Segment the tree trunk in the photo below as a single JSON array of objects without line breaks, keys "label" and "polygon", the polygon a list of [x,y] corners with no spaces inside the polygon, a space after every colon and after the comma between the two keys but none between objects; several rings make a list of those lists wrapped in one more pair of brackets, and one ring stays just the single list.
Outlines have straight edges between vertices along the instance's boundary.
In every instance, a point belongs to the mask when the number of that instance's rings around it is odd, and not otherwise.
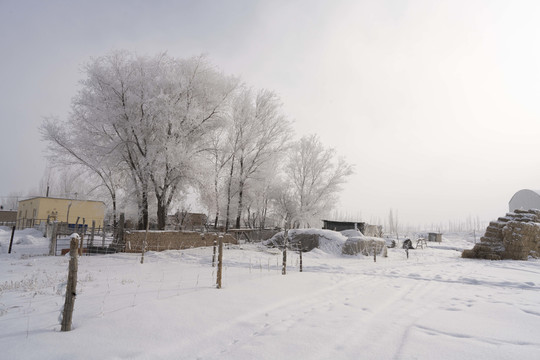
[{"label": "tree trunk", "polygon": [[234,172],[234,155],[231,162],[231,164],[230,175],[228,184],[227,193],[226,217],[225,228],[225,232],[227,232],[229,228],[230,220],[230,208],[231,200],[232,194],[231,196],[232,184],[232,180]]},{"label": "tree trunk", "polygon": [[[117,217],[117,211],[116,194],[112,195],[113,216],[113,238],[116,239],[117,237],[118,222]],[[103,231],[105,234],[105,223],[103,223]]]},{"label": "tree trunk", "polygon": [[268,201],[266,198],[264,201],[264,205],[263,210],[261,215],[260,224],[260,228],[263,229],[265,228],[265,224],[267,211],[268,205]]},{"label": "tree trunk", "polygon": [[158,197],[157,207],[157,211],[158,229],[160,230],[164,230],[166,225],[167,216],[168,208],[166,203],[163,203],[162,198]]},{"label": "tree trunk", "polygon": [[240,181],[239,190],[239,197],[237,214],[236,223],[236,228],[240,229],[241,225],[242,210],[243,204],[243,194],[244,182],[242,181]]},{"label": "tree trunk", "polygon": [[245,181],[243,178],[244,170],[244,164],[243,153],[242,155],[239,162],[240,166],[239,180],[239,196],[237,213],[236,222],[236,228],[240,229],[241,225],[242,207],[243,206],[242,201],[243,203],[243,192]]},{"label": "tree trunk", "polygon": [[219,218],[219,190],[218,177],[216,176],[214,180],[214,192],[216,209],[215,210],[215,214],[214,229],[217,229]]},{"label": "tree trunk", "polygon": [[158,202],[157,217],[158,215],[158,229],[161,230],[165,230],[165,226],[167,223],[167,205],[162,204]]},{"label": "tree trunk", "polygon": [[148,193],[146,187],[147,186],[143,186],[146,188],[143,188],[140,201],[139,208],[138,230],[145,230],[148,223],[148,212],[149,208],[148,199]]},{"label": "tree trunk", "polygon": [[125,216],[123,212],[122,214],[121,212],[120,217],[119,225],[117,233],[117,237],[116,239],[118,244],[120,244],[120,249],[124,248],[125,243],[124,242],[124,234]]}]

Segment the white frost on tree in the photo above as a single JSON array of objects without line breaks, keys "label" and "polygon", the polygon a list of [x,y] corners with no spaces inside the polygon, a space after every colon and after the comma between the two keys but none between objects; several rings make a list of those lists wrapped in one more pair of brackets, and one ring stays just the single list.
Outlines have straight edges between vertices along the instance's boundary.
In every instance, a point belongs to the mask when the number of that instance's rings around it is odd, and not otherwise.
[{"label": "white frost on tree", "polygon": [[347,177],[353,173],[353,168],[345,160],[336,158],[335,150],[324,147],[316,134],[303,137],[292,146],[285,169],[283,189],[277,198],[277,202],[282,211],[287,214],[286,220],[291,223],[289,227],[311,226],[335,206],[337,195],[341,189],[341,185],[345,183]]},{"label": "white frost on tree", "polygon": [[229,97],[235,88],[238,80],[223,75],[211,66],[204,57],[185,59],[175,59],[163,53],[153,57],[143,57],[127,52],[119,51],[90,61],[85,68],[86,78],[81,81],[81,89],[73,100],[72,113],[66,122],[53,129],[50,122],[44,126],[51,142],[56,142],[50,136],[57,131],[63,131],[69,146],[62,146],[67,153],[85,165],[87,152],[92,150],[87,146],[81,147],[77,142],[92,143],[100,175],[104,162],[131,178],[131,186],[137,195],[139,212],[139,228],[144,229],[148,221],[149,201],[150,193],[156,196],[158,228],[164,228],[169,207],[178,192],[184,189],[194,178],[193,170],[196,159],[204,145],[204,138],[218,126]]}]

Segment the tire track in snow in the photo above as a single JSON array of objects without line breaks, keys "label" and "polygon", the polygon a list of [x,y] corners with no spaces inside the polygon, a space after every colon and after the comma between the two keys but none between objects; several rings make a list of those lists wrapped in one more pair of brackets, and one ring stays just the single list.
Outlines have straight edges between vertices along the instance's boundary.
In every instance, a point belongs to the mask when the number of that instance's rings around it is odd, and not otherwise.
[{"label": "tire track in snow", "polygon": [[[198,344],[192,347],[198,349],[198,359],[231,358],[249,358],[242,354],[244,349],[253,348],[255,343],[259,348],[257,358],[264,359],[264,350],[260,350],[261,344],[275,344],[271,346],[280,346],[279,341],[287,341],[286,337],[290,336],[291,329],[314,329],[313,325],[327,317],[327,313],[347,299],[343,294],[345,288],[350,298],[359,288],[353,284],[360,282],[365,285],[378,280],[374,278],[356,275],[352,277],[340,277],[337,284],[298,296],[289,298],[261,309],[249,312],[226,324],[221,325],[206,333],[201,343],[214,339],[227,338],[228,340],[222,344],[222,349],[217,352],[207,351],[199,351],[205,347]],[[335,279],[335,274],[330,277]],[[237,329],[243,329],[240,333]],[[270,338],[264,341],[263,338]]]},{"label": "tire track in snow", "polygon": [[[206,333],[196,344],[189,347],[201,359],[265,358],[265,348],[271,354],[276,354],[276,346],[285,356],[292,351],[295,357],[316,359],[343,358],[356,359],[361,353],[368,358],[398,358],[409,333],[418,320],[443,303],[449,301],[447,292],[440,282],[445,282],[447,275],[430,273],[430,267],[424,263],[407,262],[393,267],[387,266],[367,270],[365,274],[340,274],[338,283],[321,289],[283,300],[261,309],[251,310],[226,324],[222,324]],[[471,268],[465,268],[455,263],[450,270],[451,276],[459,278],[470,274]],[[320,344],[311,342],[307,348],[301,344],[306,336],[321,338]],[[213,339],[219,339],[220,345],[212,347],[207,351],[202,350]],[[363,347],[359,348],[356,344],[358,338],[363,338]],[[336,277],[336,274],[319,274],[318,276]],[[423,303],[414,302],[421,297]],[[370,339],[367,348],[365,338]],[[374,297],[372,293],[380,294]]]}]

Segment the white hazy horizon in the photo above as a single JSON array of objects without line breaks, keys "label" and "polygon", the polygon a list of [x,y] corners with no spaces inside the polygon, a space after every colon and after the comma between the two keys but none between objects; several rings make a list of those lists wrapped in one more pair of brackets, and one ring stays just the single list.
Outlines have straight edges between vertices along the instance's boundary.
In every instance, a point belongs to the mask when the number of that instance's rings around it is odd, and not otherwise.
[{"label": "white hazy horizon", "polygon": [[95,1],[88,3],[53,1],[17,1],[0,1],[0,44],[3,55],[0,59],[0,106],[1,197],[15,191],[26,192],[38,186],[46,165],[38,129],[43,117],[54,115],[64,118],[70,113],[70,102],[82,77],[81,66],[92,57],[102,56],[117,48],[150,55],[165,51],[174,57],[188,57],[204,53],[225,73],[237,75],[254,88],[269,88],[280,95],[286,113],[293,121],[298,136],[317,132],[324,144],[355,165],[356,171],[345,187],[335,213],[365,221],[387,219],[390,208],[399,214],[399,223],[425,225],[476,218],[486,221],[505,214],[511,196],[520,189],[540,189],[540,171],[538,152],[540,133],[540,3],[535,1],[159,1]]}]

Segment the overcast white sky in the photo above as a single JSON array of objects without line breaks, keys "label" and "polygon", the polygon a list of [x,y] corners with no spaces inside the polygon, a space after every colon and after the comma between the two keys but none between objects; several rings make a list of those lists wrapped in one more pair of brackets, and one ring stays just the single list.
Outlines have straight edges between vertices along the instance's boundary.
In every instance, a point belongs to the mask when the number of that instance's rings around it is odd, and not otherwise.
[{"label": "overcast white sky", "polygon": [[283,100],[286,112],[294,122],[299,135],[317,132],[323,141],[356,166],[356,172],[343,192],[338,207],[342,213],[368,220],[386,218],[390,208],[398,211],[400,223],[423,224],[461,220],[473,215],[487,221],[503,214],[512,195],[521,188],[540,189],[540,1],[430,1],[248,1],[49,1],[0,0],[0,197],[19,190],[24,193],[37,186],[45,168],[44,147],[37,130],[44,116],[55,115],[65,117],[82,75],[80,66],[92,56],[101,56],[114,49],[126,49],[149,55],[164,51],[175,57],[187,57],[204,53],[226,73],[239,75],[251,86],[275,90]]}]

